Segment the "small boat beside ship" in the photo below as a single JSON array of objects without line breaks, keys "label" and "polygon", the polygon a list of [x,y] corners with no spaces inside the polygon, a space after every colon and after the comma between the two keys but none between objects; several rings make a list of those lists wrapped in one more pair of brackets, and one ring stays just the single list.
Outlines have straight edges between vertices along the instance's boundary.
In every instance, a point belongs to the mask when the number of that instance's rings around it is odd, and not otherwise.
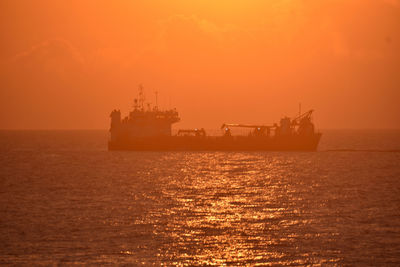
[{"label": "small boat beside ship", "polygon": [[[199,129],[184,129],[178,130],[177,134],[172,135],[172,124],[179,122],[180,118],[176,109],[160,110],[157,105],[152,108],[148,105],[146,109],[143,88],[139,87],[139,97],[134,100],[134,107],[127,117],[122,118],[120,110],[113,110],[111,113],[110,139],[108,143],[108,150],[115,150],[152,151],[316,151],[321,137],[321,133],[316,132],[312,119],[313,110],[310,110],[294,118],[285,117],[281,119],[279,124],[265,125],[257,125],[224,123],[221,127],[222,135],[218,136],[208,136],[203,128]],[[234,136],[230,130],[234,128],[246,128],[251,130],[247,136]]]}]

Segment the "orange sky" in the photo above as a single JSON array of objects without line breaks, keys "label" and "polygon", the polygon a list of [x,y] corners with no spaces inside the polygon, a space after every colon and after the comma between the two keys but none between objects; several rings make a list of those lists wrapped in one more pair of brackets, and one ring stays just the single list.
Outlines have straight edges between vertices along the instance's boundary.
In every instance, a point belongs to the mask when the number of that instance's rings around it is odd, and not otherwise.
[{"label": "orange sky", "polygon": [[125,115],[131,106],[140,82],[145,85],[148,101],[155,103],[154,91],[158,89],[161,106],[176,106],[183,120],[175,127],[193,127],[216,128],[224,122],[253,123],[272,123],[284,115],[296,115],[299,101],[304,108],[316,109],[315,118],[318,128],[400,128],[400,0],[187,0],[105,1],[1,0],[0,8],[0,129],[105,129],[109,127],[109,112],[118,107]]}]

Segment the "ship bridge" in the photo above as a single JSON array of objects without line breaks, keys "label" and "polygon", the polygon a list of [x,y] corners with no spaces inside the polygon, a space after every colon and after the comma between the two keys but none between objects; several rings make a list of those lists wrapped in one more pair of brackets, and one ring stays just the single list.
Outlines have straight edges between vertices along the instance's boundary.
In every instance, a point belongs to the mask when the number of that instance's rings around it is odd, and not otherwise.
[{"label": "ship bridge", "polygon": [[156,105],[152,108],[150,103],[146,103],[145,100],[143,87],[140,84],[138,97],[134,99],[134,107],[130,114],[122,119],[121,118],[121,112],[114,110],[111,114],[111,126],[110,130],[111,134],[111,140],[114,140],[139,137],[164,136],[171,136],[172,128],[172,124],[179,122],[180,118],[176,109],[161,110],[158,106],[157,99],[157,92],[156,95]]}]

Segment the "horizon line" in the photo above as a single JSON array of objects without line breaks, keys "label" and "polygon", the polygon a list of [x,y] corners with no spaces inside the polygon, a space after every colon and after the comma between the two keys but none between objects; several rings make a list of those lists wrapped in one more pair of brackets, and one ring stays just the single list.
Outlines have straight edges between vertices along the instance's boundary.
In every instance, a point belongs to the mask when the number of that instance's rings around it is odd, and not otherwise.
[{"label": "horizon line", "polygon": [[[101,128],[0,128],[0,131],[109,131],[109,129]],[[319,128],[316,130],[400,130],[400,127],[396,128],[377,127],[375,128],[370,127],[368,128],[350,128],[342,127],[334,128],[330,127],[328,128]],[[204,129],[209,130],[213,130],[214,128],[206,128]],[[216,129],[216,130],[219,128],[215,128]]]}]

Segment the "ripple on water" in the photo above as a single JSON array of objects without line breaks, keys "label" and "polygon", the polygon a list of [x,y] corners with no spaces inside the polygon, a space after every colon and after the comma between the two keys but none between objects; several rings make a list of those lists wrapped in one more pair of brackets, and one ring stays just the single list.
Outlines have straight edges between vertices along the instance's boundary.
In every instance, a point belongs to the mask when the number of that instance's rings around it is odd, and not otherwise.
[{"label": "ripple on water", "polygon": [[392,153],[350,153],[346,152],[290,153],[158,153],[82,151],[33,152],[25,151],[2,156],[0,173],[2,178],[0,234],[3,238],[0,247],[1,263],[73,264],[78,263],[107,264],[180,264],[197,265],[248,264],[252,265],[355,264],[385,265],[400,262],[400,212],[399,155]]}]

